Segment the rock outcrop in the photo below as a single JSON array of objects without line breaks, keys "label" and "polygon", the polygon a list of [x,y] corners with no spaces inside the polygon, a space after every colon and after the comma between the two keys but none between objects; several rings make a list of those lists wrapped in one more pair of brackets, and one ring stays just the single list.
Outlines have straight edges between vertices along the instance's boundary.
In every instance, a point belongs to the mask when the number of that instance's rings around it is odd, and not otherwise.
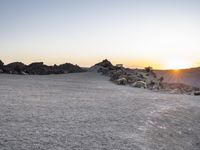
[{"label": "rock outcrop", "polygon": [[106,59],[103,60],[103,61],[96,64],[94,65],[96,66],[100,66],[106,68],[108,68],[113,67],[112,63]]},{"label": "rock outcrop", "polygon": [[21,62],[15,62],[8,64],[4,66],[3,67],[3,73],[14,74],[24,74],[26,69],[26,65]]},{"label": "rock outcrop", "polygon": [[106,75],[111,71],[109,70],[114,70],[115,69],[115,65],[114,67],[111,62],[106,59],[104,60],[101,62],[100,62],[89,68],[89,71],[96,72],[101,72],[105,75]]},{"label": "rock outcrop", "polygon": [[27,66],[26,71],[27,74],[36,75],[41,75],[56,74],[63,74],[64,72],[64,71],[57,68],[58,67],[44,65],[43,62],[34,62]]},{"label": "rock outcrop", "polygon": [[139,88],[147,88],[147,86],[146,82],[142,81],[138,81],[134,82],[131,86]]},{"label": "rock outcrop", "polygon": [[70,63],[64,63],[66,64],[62,64],[57,67],[59,69],[64,71],[65,72],[70,73],[81,72],[85,72],[86,70],[82,68],[77,65],[74,65]]},{"label": "rock outcrop", "polygon": [[119,85],[126,85],[127,83],[127,79],[125,78],[120,78],[114,81]]},{"label": "rock outcrop", "polygon": [[0,69],[2,69],[4,64],[0,59]]},{"label": "rock outcrop", "polygon": [[101,62],[96,64],[89,69],[90,70],[96,71],[101,73],[104,75],[109,76],[111,81],[119,85],[128,85],[132,87],[141,88],[145,88],[156,91],[169,92],[167,93],[179,94],[198,95],[200,95],[200,89],[196,87],[194,87],[180,83],[164,83],[164,78],[162,77],[158,77],[151,67],[147,67],[143,69],[134,69],[124,68],[123,65],[118,65],[114,66],[111,62],[106,59]]},{"label": "rock outcrop", "polygon": [[133,87],[143,88],[147,88],[153,90],[157,90],[161,89],[163,80],[158,79],[156,75],[153,71],[151,67],[148,67],[144,69],[138,70],[140,69],[134,69],[124,68],[123,65],[115,65],[117,66],[112,65],[112,63],[106,59],[101,62],[96,64],[89,69],[93,70],[97,70],[96,71],[101,73],[104,75],[109,76],[111,81],[120,85],[129,85]]},{"label": "rock outcrop", "polygon": [[0,73],[3,73],[3,68],[4,64],[0,59]]},{"label": "rock outcrop", "polygon": [[79,72],[83,72],[87,70],[83,69],[77,65],[75,65],[68,63],[62,64],[58,66],[56,65],[52,66],[48,66],[46,65],[42,62],[35,62],[28,65],[26,65],[21,62],[14,62],[6,65],[5,66],[1,60],[0,63],[0,71],[1,73],[14,74],[18,74],[23,75],[27,74],[34,75],[40,75],[57,74],[72,73]]}]

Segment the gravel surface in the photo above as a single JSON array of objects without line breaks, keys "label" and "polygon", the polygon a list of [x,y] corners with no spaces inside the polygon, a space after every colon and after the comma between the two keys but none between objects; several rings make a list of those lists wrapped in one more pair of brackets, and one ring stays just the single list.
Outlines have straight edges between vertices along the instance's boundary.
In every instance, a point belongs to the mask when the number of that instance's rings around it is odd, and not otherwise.
[{"label": "gravel surface", "polygon": [[30,76],[10,75],[0,74],[0,150],[200,150],[200,97],[170,94],[158,93],[142,89],[133,88],[124,86],[118,86],[110,82],[108,78],[96,73],[89,72],[87,73],[79,73],[60,75],[36,76]]}]

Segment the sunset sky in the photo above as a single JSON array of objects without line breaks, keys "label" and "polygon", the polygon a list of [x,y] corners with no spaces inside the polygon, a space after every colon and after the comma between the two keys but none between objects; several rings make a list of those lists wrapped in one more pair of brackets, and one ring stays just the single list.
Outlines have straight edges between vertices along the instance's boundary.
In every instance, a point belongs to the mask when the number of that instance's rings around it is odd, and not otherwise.
[{"label": "sunset sky", "polygon": [[15,61],[21,61],[25,63],[29,63],[33,61],[43,61],[47,64],[58,64],[68,62],[78,64],[81,66],[90,66],[105,58],[109,59],[114,63],[122,63],[128,67],[136,67],[141,68],[147,66],[153,66],[153,68],[165,69],[174,68],[184,68],[200,66],[200,0],[0,0],[0,59],[7,63]]}]

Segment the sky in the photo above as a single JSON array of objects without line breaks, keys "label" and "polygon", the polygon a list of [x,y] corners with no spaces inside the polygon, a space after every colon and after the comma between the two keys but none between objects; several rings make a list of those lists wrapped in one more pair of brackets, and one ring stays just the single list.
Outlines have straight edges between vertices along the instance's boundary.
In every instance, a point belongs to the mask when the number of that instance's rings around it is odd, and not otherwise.
[{"label": "sky", "polygon": [[34,61],[42,61],[47,64],[59,64],[69,62],[87,67],[92,65],[106,58],[110,60],[115,64],[124,64],[124,66],[142,68],[146,66],[151,66],[156,69],[187,68],[200,66],[200,0],[0,0],[0,59],[7,63],[15,61],[21,61],[28,64]]}]

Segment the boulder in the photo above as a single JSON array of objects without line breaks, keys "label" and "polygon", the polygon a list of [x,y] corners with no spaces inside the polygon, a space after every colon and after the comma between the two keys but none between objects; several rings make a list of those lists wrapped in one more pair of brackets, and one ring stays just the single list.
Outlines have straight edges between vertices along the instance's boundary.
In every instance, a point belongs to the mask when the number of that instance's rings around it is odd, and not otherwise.
[{"label": "boulder", "polygon": [[157,79],[154,79],[150,80],[146,80],[147,87],[152,90],[158,90],[162,88],[162,83]]},{"label": "boulder", "polygon": [[34,62],[27,66],[26,71],[26,73],[33,75],[41,75],[56,74],[63,74],[64,72],[64,70],[60,68],[58,68],[60,67],[56,65],[52,66],[48,66],[43,64],[45,63],[41,62]]},{"label": "boulder", "polygon": [[59,67],[55,65],[53,66],[48,66],[51,67],[50,74],[64,74],[66,72],[64,70],[59,68]]},{"label": "boulder", "polygon": [[47,71],[49,70],[48,67],[43,64],[43,62],[35,62],[31,63],[31,64],[27,66],[26,71],[28,74],[35,75],[44,75],[51,74]]},{"label": "boulder", "polygon": [[118,85],[126,85],[127,83],[127,79],[125,78],[120,78],[115,81]]},{"label": "boulder", "polygon": [[116,71],[111,71],[109,75],[110,75],[110,80],[113,81],[114,81],[120,78],[120,76],[124,75],[126,73],[122,71],[124,70],[114,70]]},{"label": "boulder", "polygon": [[112,63],[106,59],[101,62],[94,65],[96,66],[109,67],[107,68],[112,67],[113,67]]},{"label": "boulder", "polygon": [[137,74],[138,79],[139,78],[144,79],[144,75],[142,74]]},{"label": "boulder", "polygon": [[110,71],[115,70],[116,70],[117,67],[113,66],[111,62],[106,59],[104,60],[103,61],[98,63],[91,67],[89,69],[90,72],[99,72],[103,74],[104,75],[110,75]]},{"label": "boulder", "polygon": [[200,91],[195,91],[194,94],[196,96],[200,96]]},{"label": "boulder", "polygon": [[97,71],[100,72],[104,75],[108,75],[109,76],[111,72],[112,71],[108,68],[102,67]]},{"label": "boulder", "polygon": [[26,65],[20,62],[14,62],[12,63],[11,63],[7,65],[6,64],[3,68],[3,72],[5,73],[14,74],[22,74],[22,72],[25,72]]},{"label": "boulder", "polygon": [[43,66],[45,64],[42,62],[34,62],[30,64],[29,67],[34,67]]},{"label": "boulder", "polygon": [[127,76],[127,82],[129,83],[133,83],[137,81],[141,81],[141,78],[140,78],[135,75],[131,75],[133,74]]},{"label": "boulder", "polygon": [[4,64],[0,59],[0,73],[3,73],[3,68]]},{"label": "boulder", "polygon": [[146,82],[142,81],[138,81],[134,82],[131,86],[133,87],[142,88],[147,88],[147,86]]},{"label": "boulder", "polygon": [[181,93],[180,89],[172,89],[174,90],[170,90],[169,93],[172,94],[181,94]]},{"label": "boulder", "polygon": [[0,69],[3,69],[4,64],[0,59]]},{"label": "boulder", "polygon": [[57,67],[57,69],[62,70],[65,72],[70,73],[83,72],[87,71],[86,70],[82,68],[77,65],[74,65],[70,63],[64,63],[66,64],[62,64]]}]

